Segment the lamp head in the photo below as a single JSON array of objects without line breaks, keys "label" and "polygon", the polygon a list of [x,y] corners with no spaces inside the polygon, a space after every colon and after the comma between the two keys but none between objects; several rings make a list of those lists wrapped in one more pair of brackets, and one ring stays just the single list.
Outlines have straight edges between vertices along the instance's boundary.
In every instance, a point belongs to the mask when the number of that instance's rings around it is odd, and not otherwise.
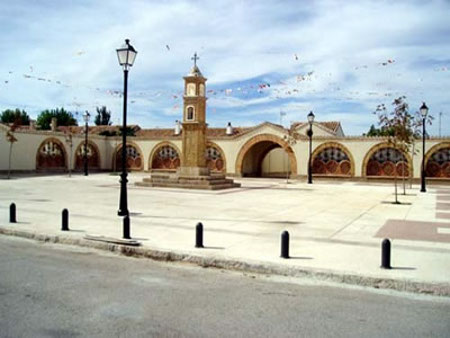
[{"label": "lamp head", "polygon": [[428,108],[425,103],[424,101],[422,105],[420,108],[420,112],[423,118],[427,118],[426,117],[428,113]]},{"label": "lamp head", "polygon": [[314,121],[315,116],[313,112],[311,111],[307,116],[308,121],[311,125]]},{"label": "lamp head", "polygon": [[84,114],[83,112],[83,118],[86,123],[89,122],[90,117],[90,113],[87,111],[86,110]]},{"label": "lamp head", "polygon": [[124,45],[120,48],[116,50],[117,52],[119,63],[124,69],[124,70],[128,70],[129,67],[133,66],[134,62],[137,52],[134,48],[129,42],[131,40],[127,39],[126,39]]}]

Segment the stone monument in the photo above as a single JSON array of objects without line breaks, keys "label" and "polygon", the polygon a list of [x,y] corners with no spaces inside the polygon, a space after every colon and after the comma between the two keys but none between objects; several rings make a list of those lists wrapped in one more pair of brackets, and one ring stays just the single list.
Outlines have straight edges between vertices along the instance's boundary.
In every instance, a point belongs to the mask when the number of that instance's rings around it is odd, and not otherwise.
[{"label": "stone monument", "polygon": [[205,84],[207,80],[200,71],[196,63],[198,59],[196,52],[193,58],[194,65],[189,74],[184,77],[184,85],[182,131],[182,145],[181,164],[176,173],[160,172],[152,172],[150,178],[144,178],[142,182],[138,182],[137,185],[142,186],[167,187],[195,189],[207,189],[212,190],[225,189],[239,187],[240,183],[236,183],[231,179],[227,179],[224,174],[218,173],[211,173],[206,164],[206,131],[207,127],[206,118],[206,91]]}]

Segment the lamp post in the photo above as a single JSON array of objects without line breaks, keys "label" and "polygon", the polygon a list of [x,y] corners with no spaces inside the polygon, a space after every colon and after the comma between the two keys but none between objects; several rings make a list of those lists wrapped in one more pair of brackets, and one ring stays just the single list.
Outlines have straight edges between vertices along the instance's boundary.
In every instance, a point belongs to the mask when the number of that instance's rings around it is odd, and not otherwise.
[{"label": "lamp post", "polygon": [[423,133],[423,140],[422,138],[423,143],[422,156],[421,178],[421,192],[426,192],[425,171],[425,147],[426,123],[426,119],[428,112],[428,108],[425,103],[424,101],[422,105],[420,108],[420,112],[422,116],[423,120],[422,122],[423,124],[423,130],[422,135]]},{"label": "lamp post", "polygon": [[312,138],[313,134],[312,127],[314,120],[315,116],[312,111],[307,115],[308,122],[310,126],[309,130],[307,131],[307,135],[309,138],[309,151],[308,170],[308,184],[312,184],[312,167],[311,169],[312,163],[312,157],[311,159],[312,153]]},{"label": "lamp post", "polygon": [[[121,185],[120,190],[120,201],[119,206],[118,215],[123,216],[128,216],[129,214],[127,203],[127,189],[126,152],[126,128],[127,106],[127,97],[128,75],[129,68],[132,67],[137,53],[133,46],[129,44],[129,39],[125,39],[125,44],[120,48],[116,50],[117,52],[119,63],[123,68],[124,74],[124,90],[123,113],[122,143],[122,156],[121,158],[122,170],[120,182]],[[126,221],[124,224],[124,236],[125,238],[129,237],[129,230],[128,232],[128,236],[126,236],[127,232],[125,228]]]},{"label": "lamp post", "polygon": [[84,153],[84,175],[87,176],[88,176],[88,124],[90,117],[90,115],[88,111],[85,111],[84,115],[83,113],[83,118],[85,122],[85,134]]}]

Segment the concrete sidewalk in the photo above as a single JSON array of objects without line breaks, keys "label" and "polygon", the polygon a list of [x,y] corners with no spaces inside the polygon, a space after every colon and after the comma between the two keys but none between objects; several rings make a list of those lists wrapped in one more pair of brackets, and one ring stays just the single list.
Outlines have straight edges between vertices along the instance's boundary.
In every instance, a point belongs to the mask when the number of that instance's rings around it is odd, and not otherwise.
[{"label": "concrete sidewalk", "polygon": [[[190,261],[201,265],[289,275],[307,275],[317,278],[349,283],[450,296],[450,187],[429,186],[427,193],[419,193],[419,186],[408,189],[406,196],[399,195],[400,205],[393,204],[393,185],[374,182],[367,183],[345,182],[315,182],[311,185],[296,181],[286,184],[286,180],[272,179],[240,179],[241,188],[222,191],[202,191],[137,187],[133,183],[141,180],[145,174],[132,173],[128,187],[132,238],[142,243],[141,247],[123,249],[119,246],[94,243],[83,238],[94,234],[118,238],[122,237],[122,218],[117,216],[119,192],[118,176],[106,174],[92,174],[88,176],[24,176],[9,180],[0,180],[0,233],[51,241],[121,250],[127,253],[159,259]],[[380,270],[380,245],[383,238],[392,239],[392,270]],[[283,230],[289,231],[291,239],[290,251],[291,259],[280,259],[280,235]],[[204,249],[194,249],[195,227],[198,221],[204,224]],[[60,232],[62,208],[70,209],[70,232]],[[18,223],[12,224],[8,222],[10,202],[16,202]]]}]

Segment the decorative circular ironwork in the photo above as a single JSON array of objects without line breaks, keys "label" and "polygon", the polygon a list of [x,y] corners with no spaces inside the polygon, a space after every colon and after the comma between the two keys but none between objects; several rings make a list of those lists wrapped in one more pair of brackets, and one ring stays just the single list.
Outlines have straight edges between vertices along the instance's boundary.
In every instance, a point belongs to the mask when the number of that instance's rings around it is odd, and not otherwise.
[{"label": "decorative circular ironwork", "polygon": [[410,173],[409,174],[409,169],[406,163],[404,162],[400,162],[396,164],[397,175],[402,177],[404,177],[402,176],[408,177]]},{"label": "decorative circular ironwork", "polygon": [[429,177],[440,177],[441,175],[441,169],[440,165],[436,162],[430,162],[430,160],[427,164],[426,169],[426,176]]},{"label": "decorative circular ironwork", "polygon": [[433,154],[430,159],[431,160],[438,163],[440,165],[441,165],[450,161],[450,148],[444,148],[446,149],[441,149]]},{"label": "decorative circular ironwork", "polygon": [[384,174],[384,176],[394,176],[395,174],[396,167],[395,167],[394,163],[390,162],[391,161],[387,161],[383,163],[382,164],[382,170]]},{"label": "decorative circular ironwork", "polygon": [[180,165],[180,161],[178,152],[170,145],[164,145],[158,149],[155,153],[153,157],[152,164],[152,169],[173,170],[177,169]]},{"label": "decorative circular ironwork", "polygon": [[427,162],[426,169],[426,177],[445,178],[450,178],[450,147],[448,148],[442,148],[432,154]]},{"label": "decorative circular ironwork", "polygon": [[368,162],[366,172],[368,176],[389,176],[389,177],[397,175],[398,176],[409,176],[409,167],[407,163],[406,158],[403,153],[396,149],[388,147],[384,147],[375,152],[370,158]]},{"label": "decorative circular ironwork", "polygon": [[[338,175],[351,175],[351,165],[350,160],[347,154],[341,149],[337,147],[327,147],[314,157],[312,170],[313,174]],[[341,163],[347,163],[343,166],[344,170],[341,169]]]},{"label": "decorative circular ironwork", "polygon": [[[88,167],[91,168],[98,168],[99,166],[99,155],[96,148],[91,144],[89,142],[87,145],[87,152]],[[85,144],[81,144],[78,149],[75,155],[75,168],[78,169],[82,169],[84,165]]]},{"label": "decorative circular ironwork", "polygon": [[380,172],[380,165],[377,161],[373,160],[371,160],[368,162],[367,169],[367,175],[371,176],[375,176],[379,174]]},{"label": "decorative circular ironwork", "polygon": [[56,141],[50,140],[42,144],[38,151],[37,162],[37,169],[65,169],[65,155],[61,145]]},{"label": "decorative circular ironwork", "polygon": [[339,165],[339,169],[342,175],[350,175],[351,173],[351,165],[350,161],[346,160],[343,160]]},{"label": "decorative circular ironwork", "polygon": [[[127,145],[126,148],[126,165],[127,169],[134,170],[140,170],[142,165],[142,159],[141,155],[136,147],[132,145]],[[120,169],[122,165],[122,149],[118,149],[116,156],[116,170]]]},{"label": "decorative circular ironwork", "polygon": [[205,152],[206,164],[208,168],[212,171],[219,171],[219,172],[224,170],[224,162],[222,158],[221,152],[216,148],[212,146],[207,147],[207,148]]},{"label": "decorative circular ironwork", "polygon": [[331,160],[327,162],[325,166],[327,171],[327,172],[332,173],[337,173],[338,166],[339,166],[338,162],[334,160]]},{"label": "decorative circular ironwork", "polygon": [[448,178],[450,178],[450,162],[445,163],[442,167],[443,177]]},{"label": "decorative circular ironwork", "polygon": [[315,173],[319,174],[323,174],[326,172],[326,168],[324,163],[323,161],[319,159],[315,159],[313,162],[312,168],[312,172]]}]

